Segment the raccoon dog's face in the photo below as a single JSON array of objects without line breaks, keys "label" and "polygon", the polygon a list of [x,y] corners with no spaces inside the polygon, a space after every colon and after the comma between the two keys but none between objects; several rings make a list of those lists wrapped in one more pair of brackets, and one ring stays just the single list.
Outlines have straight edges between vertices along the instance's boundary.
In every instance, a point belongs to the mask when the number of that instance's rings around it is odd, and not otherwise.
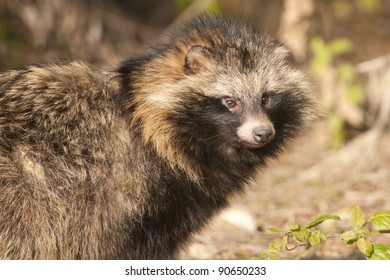
[{"label": "raccoon dog's face", "polygon": [[[275,99],[272,93],[267,91],[263,90],[260,81],[260,74],[252,69],[245,69],[251,62],[246,60],[251,58],[245,57],[235,49],[226,50],[223,55],[218,57],[223,61],[218,61],[212,51],[202,46],[195,45],[191,47],[187,54],[185,61],[185,67],[188,75],[195,75],[188,80],[199,79],[200,86],[197,92],[196,88],[193,93],[200,95],[199,101],[208,103],[207,112],[198,107],[198,110],[203,111],[203,116],[207,116],[209,121],[204,123],[204,128],[215,126],[214,130],[204,131],[206,137],[203,141],[207,142],[207,134],[212,132],[216,135],[208,135],[209,137],[220,138],[221,144],[228,149],[232,147],[240,148],[241,147],[254,149],[263,147],[274,139],[275,135],[275,129],[269,114],[275,106]],[[204,118],[199,116],[201,120]]]},{"label": "raccoon dog's face", "polygon": [[253,46],[249,50],[247,45],[229,46],[223,49],[214,50],[200,45],[192,45],[185,56],[184,65],[185,78],[177,83],[183,86],[179,96],[180,100],[172,118],[185,141],[187,147],[194,145],[201,145],[204,150],[219,151],[228,157],[244,150],[259,154],[269,146],[271,150],[279,148],[287,138],[295,135],[304,121],[305,109],[308,104],[305,95],[305,85],[300,73],[285,65],[285,49],[277,41],[270,41],[267,46]]},{"label": "raccoon dog's face", "polygon": [[[255,92],[252,79],[257,78],[251,73],[236,72],[235,65],[229,66],[213,59],[213,55],[212,51],[202,46],[196,45],[191,47],[187,54],[185,61],[185,70],[188,76],[187,78],[190,83],[198,83],[198,87],[187,87],[188,93],[192,97],[187,100],[192,104],[193,111],[192,114],[196,114],[194,122],[199,122],[199,125],[193,125],[194,137],[205,145],[212,144],[227,151],[231,151],[236,148],[249,148],[253,149],[260,148],[272,141],[275,135],[275,128],[267,113],[272,108],[272,101],[269,93]],[[183,115],[187,114],[183,111]]]},{"label": "raccoon dog's face", "polygon": [[131,84],[136,93],[128,100],[132,113],[133,122],[137,123],[145,142],[152,142],[160,155],[187,170],[191,160],[198,156],[204,159],[226,158],[230,160],[245,160],[249,162],[271,155],[276,155],[287,139],[296,136],[315,114],[315,108],[306,79],[300,72],[290,67],[286,62],[286,49],[278,42],[242,22],[228,21],[218,18],[199,18],[172,37],[170,42],[163,48],[153,49],[149,55],[135,59],[124,65],[123,69],[134,68]]}]

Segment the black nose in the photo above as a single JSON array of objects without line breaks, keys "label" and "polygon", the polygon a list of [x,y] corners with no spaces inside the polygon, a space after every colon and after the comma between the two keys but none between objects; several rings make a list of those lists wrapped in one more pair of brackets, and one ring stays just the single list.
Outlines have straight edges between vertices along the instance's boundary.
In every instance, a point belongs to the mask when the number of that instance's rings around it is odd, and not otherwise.
[{"label": "black nose", "polygon": [[272,127],[257,127],[255,128],[254,128],[252,133],[254,138],[255,142],[263,144],[265,144],[269,142],[273,139],[274,135],[274,129],[273,131]]}]

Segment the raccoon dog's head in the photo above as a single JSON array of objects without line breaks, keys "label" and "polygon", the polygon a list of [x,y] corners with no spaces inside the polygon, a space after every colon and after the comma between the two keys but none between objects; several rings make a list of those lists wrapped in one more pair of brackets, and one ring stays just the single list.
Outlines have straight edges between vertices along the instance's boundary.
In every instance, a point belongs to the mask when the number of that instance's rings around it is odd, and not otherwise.
[{"label": "raccoon dog's head", "polygon": [[149,54],[129,62],[125,66],[139,71],[129,82],[136,93],[127,103],[132,109],[133,118],[138,124],[145,140],[153,143],[161,155],[180,163],[182,158],[201,157],[210,159],[221,158],[232,160],[254,160],[275,154],[288,138],[295,137],[315,114],[315,103],[310,95],[306,78],[298,71],[287,65],[286,61],[287,51],[277,40],[273,40],[267,35],[240,21],[230,20],[212,16],[202,16],[189,23],[180,31],[171,36],[169,42],[162,47],[152,49]]}]

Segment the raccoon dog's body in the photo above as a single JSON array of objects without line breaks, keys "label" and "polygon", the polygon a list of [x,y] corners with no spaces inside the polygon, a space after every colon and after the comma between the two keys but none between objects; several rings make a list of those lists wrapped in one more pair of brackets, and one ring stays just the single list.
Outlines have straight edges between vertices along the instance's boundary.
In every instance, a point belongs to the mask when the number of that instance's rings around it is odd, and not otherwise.
[{"label": "raccoon dog's body", "polygon": [[0,259],[159,259],[172,258],[191,236],[205,225],[215,213],[227,206],[227,200],[232,194],[242,191],[244,186],[270,158],[276,156],[286,141],[299,133],[314,113],[314,105],[303,76],[284,63],[285,50],[279,43],[243,23],[205,15],[184,26],[182,30],[172,35],[169,41],[123,63],[117,71],[106,73],[95,69],[83,62],[71,62],[61,65],[48,65],[0,74]]}]

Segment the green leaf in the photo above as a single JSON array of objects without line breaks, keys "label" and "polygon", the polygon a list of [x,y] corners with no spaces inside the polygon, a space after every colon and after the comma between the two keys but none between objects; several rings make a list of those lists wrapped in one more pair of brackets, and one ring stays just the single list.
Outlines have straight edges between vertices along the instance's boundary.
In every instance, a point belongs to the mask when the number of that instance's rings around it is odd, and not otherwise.
[{"label": "green leaf", "polygon": [[368,238],[364,237],[357,239],[357,246],[362,253],[368,257],[370,257],[373,252],[373,246],[371,242]]},{"label": "green leaf", "polygon": [[311,222],[307,227],[307,228],[311,228],[318,225],[319,224],[327,220],[331,220],[329,219],[340,221],[340,217],[335,215],[322,215]]},{"label": "green leaf", "polygon": [[326,240],[327,238],[321,231],[317,230],[313,232],[312,232],[308,240],[311,246],[315,246],[319,244],[322,241]]},{"label": "green leaf", "polygon": [[351,41],[347,39],[343,38],[338,38],[340,39],[336,39],[331,42],[330,41],[329,47],[333,55],[343,54],[349,52],[353,49],[353,45]]},{"label": "green leaf", "polygon": [[355,242],[358,238],[359,237],[357,233],[353,231],[349,231],[342,233],[340,236],[341,239],[347,242],[348,245],[349,243],[349,245]]},{"label": "green leaf", "polygon": [[277,260],[278,259],[276,254],[272,253],[271,253],[269,254],[268,255],[268,260]]},{"label": "green leaf", "polygon": [[344,81],[349,82],[353,81],[354,78],[355,80],[356,75],[356,71],[352,64],[348,63],[341,63],[338,67],[338,71],[340,76]]},{"label": "green leaf", "polygon": [[281,243],[277,241],[275,241],[271,242],[268,246],[269,254],[273,254],[283,252],[285,249],[285,247],[283,247],[282,243]]},{"label": "green leaf", "polygon": [[298,242],[303,242],[307,240],[310,236],[311,233],[309,229],[304,227],[301,227],[299,231],[295,231],[291,232],[292,237]]},{"label": "green leaf", "polygon": [[312,52],[316,54],[324,52],[326,48],[325,43],[322,37],[320,36],[313,36],[310,41],[310,48]]},{"label": "green leaf", "polygon": [[352,84],[348,86],[347,91],[347,98],[355,104],[359,105],[363,103],[364,99],[364,93],[362,87],[358,84]]},{"label": "green leaf", "polygon": [[390,260],[390,247],[380,244],[373,244],[373,254],[372,252],[371,256],[367,257],[367,259],[372,260]]},{"label": "green leaf", "polygon": [[301,227],[301,225],[297,223],[289,223],[287,227],[288,230],[291,231],[299,231]]},{"label": "green leaf", "polygon": [[328,116],[327,120],[331,129],[332,129],[331,144],[330,144],[332,148],[336,149],[340,147],[345,141],[346,137],[346,133],[344,121],[342,117],[336,113],[335,112],[331,112]]},{"label": "green leaf", "polygon": [[268,259],[269,255],[268,253],[261,253],[258,258],[256,257],[255,257],[252,259],[261,260]]},{"label": "green leaf", "polygon": [[377,212],[372,215],[369,221],[370,221],[372,225],[379,229],[390,229],[390,211],[379,211],[381,212]]},{"label": "green leaf", "polygon": [[288,237],[289,236],[285,235],[282,240],[282,244],[283,248],[287,248],[288,244]]},{"label": "green leaf", "polygon": [[266,230],[273,232],[279,232],[283,233],[285,230],[281,228],[271,227],[266,229]]},{"label": "green leaf", "polygon": [[311,68],[313,72],[314,75],[319,78],[321,75],[325,67],[331,64],[332,60],[332,56],[331,52],[328,47],[325,43],[322,37],[318,36],[314,36],[310,41],[310,48],[313,54],[313,57],[311,61]]},{"label": "green leaf", "polygon": [[360,229],[363,225],[365,222],[365,218],[363,213],[360,207],[358,206],[357,206],[352,210],[351,217],[351,223],[355,228],[355,230]]}]

